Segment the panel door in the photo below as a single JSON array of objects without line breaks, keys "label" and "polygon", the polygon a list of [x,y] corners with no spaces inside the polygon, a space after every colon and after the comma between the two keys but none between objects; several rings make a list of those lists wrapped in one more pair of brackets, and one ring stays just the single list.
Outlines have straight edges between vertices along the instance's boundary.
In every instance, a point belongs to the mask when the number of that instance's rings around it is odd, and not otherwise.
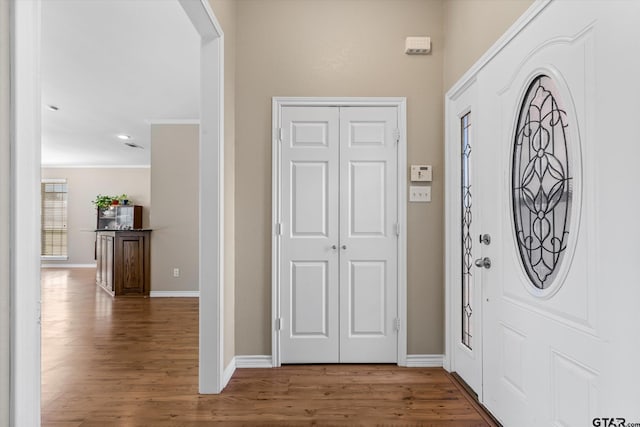
[{"label": "panel door", "polygon": [[[618,417],[616,413],[602,412],[604,356],[605,343],[601,321],[606,313],[616,312],[597,296],[606,282],[598,282],[599,251],[596,236],[605,225],[598,222],[597,203],[599,184],[594,179],[599,169],[595,162],[597,121],[593,113],[597,100],[592,89],[606,83],[595,81],[594,65],[596,34],[610,30],[599,27],[599,15],[607,9],[604,3],[586,2],[578,9],[569,2],[554,2],[541,14],[483,70],[478,98],[482,102],[479,137],[487,146],[481,153],[483,185],[487,190],[482,197],[483,228],[495,238],[491,245],[483,248],[483,254],[493,261],[490,269],[484,269],[485,285],[484,403],[503,424],[509,426],[559,426],[574,427],[594,425],[594,417]],[[621,343],[608,343],[608,352],[616,353]]]},{"label": "panel door", "polygon": [[393,107],[342,107],[340,113],[340,345],[340,361],[344,363],[356,362],[389,363],[397,361],[397,333],[394,322],[397,316],[397,205],[397,141],[395,136],[398,126],[397,108]]},{"label": "panel door", "polygon": [[397,332],[394,327],[397,311],[397,147],[395,134],[398,122],[397,108],[375,107],[360,108],[332,107],[284,107],[281,120],[282,138],[280,153],[281,186],[280,314],[281,363],[397,362]]},{"label": "panel door", "polygon": [[474,261],[481,256],[481,246],[491,244],[491,236],[480,237],[481,217],[477,202],[481,199],[482,188],[477,184],[479,172],[476,154],[484,148],[476,137],[478,106],[476,95],[476,83],[472,83],[450,103],[448,130],[452,142],[448,148],[449,164],[453,171],[448,175],[451,182],[449,187],[450,196],[449,201],[451,217],[447,219],[457,225],[448,237],[452,261],[447,272],[450,281],[453,285],[451,292],[451,322],[453,333],[451,370],[457,373],[476,393],[481,399],[482,393],[482,271],[475,268]]},{"label": "panel door", "polygon": [[144,294],[145,264],[144,254],[145,250],[145,236],[119,236],[117,240],[118,247],[116,253],[120,256],[117,262],[118,270],[118,282],[121,288],[116,291],[124,295],[129,294]]},{"label": "panel door", "polygon": [[281,172],[281,200],[280,300],[282,321],[280,335],[282,363],[339,363],[339,269],[338,260],[339,230],[338,215],[339,107],[285,107],[282,112]]}]

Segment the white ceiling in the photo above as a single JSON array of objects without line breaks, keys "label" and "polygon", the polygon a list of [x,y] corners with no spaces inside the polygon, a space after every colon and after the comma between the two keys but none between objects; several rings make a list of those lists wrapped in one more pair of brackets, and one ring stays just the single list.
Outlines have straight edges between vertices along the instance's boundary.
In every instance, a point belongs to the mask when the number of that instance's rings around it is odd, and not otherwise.
[{"label": "white ceiling", "polygon": [[[179,121],[196,120],[199,116],[199,36],[177,0],[48,0],[42,2],[42,166],[129,166],[150,164],[150,121]],[[144,148],[130,148],[117,138],[118,134],[131,135],[131,142]],[[48,110],[47,105],[59,106],[59,111]]]}]

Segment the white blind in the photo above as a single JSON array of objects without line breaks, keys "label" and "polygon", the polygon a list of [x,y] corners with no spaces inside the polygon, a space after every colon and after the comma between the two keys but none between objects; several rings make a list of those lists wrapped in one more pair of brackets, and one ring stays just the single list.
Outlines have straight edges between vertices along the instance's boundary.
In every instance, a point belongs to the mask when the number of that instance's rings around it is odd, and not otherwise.
[{"label": "white blind", "polygon": [[67,184],[66,179],[44,179],[41,184],[41,255],[44,257],[67,257]]}]

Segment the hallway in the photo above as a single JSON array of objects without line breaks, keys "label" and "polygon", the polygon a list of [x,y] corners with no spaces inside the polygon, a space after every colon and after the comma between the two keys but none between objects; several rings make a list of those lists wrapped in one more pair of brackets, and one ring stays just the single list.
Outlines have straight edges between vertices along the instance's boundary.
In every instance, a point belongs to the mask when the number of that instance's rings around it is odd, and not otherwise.
[{"label": "hallway", "polygon": [[96,272],[92,269],[42,269],[42,426],[105,426],[279,425],[348,425],[491,426],[443,369],[400,368],[394,365],[291,365],[275,369],[238,369],[221,395],[198,395],[197,345],[198,341],[198,300],[191,298],[112,298],[94,285]]}]

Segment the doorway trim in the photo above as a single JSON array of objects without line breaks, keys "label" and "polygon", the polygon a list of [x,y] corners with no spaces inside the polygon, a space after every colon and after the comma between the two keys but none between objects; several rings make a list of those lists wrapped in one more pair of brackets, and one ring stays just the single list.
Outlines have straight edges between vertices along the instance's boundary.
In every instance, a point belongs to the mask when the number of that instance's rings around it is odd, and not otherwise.
[{"label": "doorway trim", "polygon": [[406,217],[407,187],[406,178],[407,174],[406,103],[405,97],[273,97],[272,102],[272,315],[271,319],[272,347],[272,367],[281,367],[280,335],[277,329],[277,320],[280,316],[280,240],[275,228],[281,216],[280,207],[281,200],[279,187],[280,179],[280,171],[279,128],[282,116],[282,108],[295,106],[304,107],[318,107],[322,106],[343,107],[398,107],[398,127],[400,131],[398,146],[398,166],[397,170],[398,202],[397,210],[399,226],[398,247],[398,317],[400,321],[398,333],[397,362],[398,366],[407,366],[407,282]]},{"label": "doorway trim", "polygon": [[[223,293],[224,289],[224,33],[207,0],[178,0],[201,37],[200,70],[200,90],[201,96],[200,119],[199,170],[199,288],[200,292],[199,305],[199,392],[203,394],[213,394],[220,393],[226,384],[223,383],[224,361],[224,297]],[[211,163],[218,167],[210,168]]]},{"label": "doorway trim", "polygon": [[[11,194],[10,221],[11,225],[10,296],[12,309],[10,323],[10,425],[40,426],[41,389],[40,326],[40,244],[39,233],[40,189],[41,99],[40,75],[41,0],[24,1],[14,0],[10,4],[11,34],[11,173],[10,182]],[[200,170],[199,183],[200,209],[199,278],[200,284],[199,393],[219,393],[224,386],[222,382],[223,362],[223,283],[224,171],[223,167],[224,151],[224,36],[221,27],[206,0],[193,1],[178,0],[201,37],[201,85]],[[213,164],[218,168],[202,167]]]}]

